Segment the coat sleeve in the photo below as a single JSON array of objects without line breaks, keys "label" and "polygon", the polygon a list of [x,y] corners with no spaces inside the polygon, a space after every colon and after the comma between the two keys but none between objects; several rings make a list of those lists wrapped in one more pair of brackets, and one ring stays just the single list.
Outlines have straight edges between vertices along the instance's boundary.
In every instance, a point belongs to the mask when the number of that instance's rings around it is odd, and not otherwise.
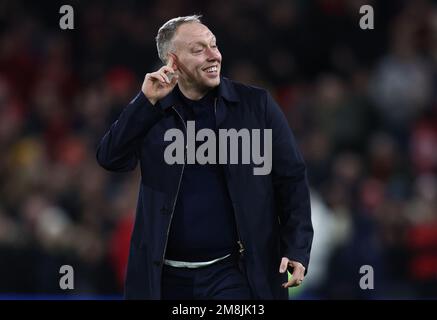
[{"label": "coat sleeve", "polygon": [[149,129],[163,117],[163,110],[158,106],[159,102],[153,106],[141,91],[125,108],[121,113],[118,119],[112,124],[110,128],[103,137],[97,147],[96,157],[99,164],[107,170],[121,172],[129,171],[135,169],[139,158],[140,146],[142,139]]},{"label": "coat sleeve", "polygon": [[280,223],[281,255],[291,260],[297,261],[303,264],[307,271],[309,262],[313,236],[309,190],[306,172],[306,166],[299,150],[293,134],[281,109],[268,92],[266,92],[266,115],[268,127],[272,129],[272,177],[276,206]]}]

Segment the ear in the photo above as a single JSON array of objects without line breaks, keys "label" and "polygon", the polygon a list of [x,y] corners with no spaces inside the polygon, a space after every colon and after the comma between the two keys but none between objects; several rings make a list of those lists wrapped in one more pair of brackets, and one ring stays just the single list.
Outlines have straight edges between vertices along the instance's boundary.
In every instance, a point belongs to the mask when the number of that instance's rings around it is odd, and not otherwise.
[{"label": "ear", "polygon": [[177,56],[173,53],[168,53],[167,62],[167,66],[168,66],[172,68],[176,71],[178,69],[177,60]]}]

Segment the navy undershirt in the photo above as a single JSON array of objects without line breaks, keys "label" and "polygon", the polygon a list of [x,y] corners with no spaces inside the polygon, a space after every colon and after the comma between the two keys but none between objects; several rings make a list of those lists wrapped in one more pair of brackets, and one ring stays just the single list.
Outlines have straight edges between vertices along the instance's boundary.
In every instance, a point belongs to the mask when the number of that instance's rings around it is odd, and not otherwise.
[{"label": "navy undershirt", "polygon": [[[186,164],[184,171],[169,235],[166,255],[166,259],[194,262],[208,261],[236,251],[237,241],[237,234],[234,213],[225,180],[222,165],[216,164],[209,164],[201,165],[197,164]],[[204,97],[198,101],[194,101],[187,98],[177,89],[183,107],[185,120],[195,120],[196,133],[199,129],[208,128],[216,131],[216,125],[214,105],[214,100],[216,96],[216,90],[212,90]],[[196,149],[200,145],[204,142],[196,142]]]}]

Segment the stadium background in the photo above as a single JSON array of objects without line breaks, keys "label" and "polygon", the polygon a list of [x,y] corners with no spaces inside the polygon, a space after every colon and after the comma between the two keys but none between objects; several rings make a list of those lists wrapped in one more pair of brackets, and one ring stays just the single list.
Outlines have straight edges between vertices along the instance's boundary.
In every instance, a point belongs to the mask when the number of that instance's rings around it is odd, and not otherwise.
[{"label": "stadium background", "polygon": [[[168,18],[196,13],[204,14],[204,21],[217,36],[223,59],[223,74],[236,80],[268,88],[282,107],[296,136],[307,163],[311,188],[315,236],[309,274],[301,287],[291,290],[292,299],[404,299],[437,298],[437,1],[286,0],[156,1],[68,1],[74,9],[74,30],[60,30],[59,25],[61,1],[0,1],[0,298],[66,298],[121,299],[125,265],[137,194],[138,170],[130,174],[111,174],[98,167],[95,158],[95,147],[101,136],[139,89],[144,75],[160,66],[154,41],[157,30]],[[75,290],[64,291],[59,288],[59,267],[65,263],[74,267]],[[375,30],[361,30],[359,8],[365,4],[373,5],[375,15]],[[371,265],[374,269],[374,290],[362,290],[359,285],[361,265]]]}]

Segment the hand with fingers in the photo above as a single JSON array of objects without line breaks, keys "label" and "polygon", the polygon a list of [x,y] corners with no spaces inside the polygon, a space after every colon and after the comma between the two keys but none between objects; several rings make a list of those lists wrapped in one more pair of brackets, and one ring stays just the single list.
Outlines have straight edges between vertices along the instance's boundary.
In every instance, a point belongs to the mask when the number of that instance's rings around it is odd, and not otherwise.
[{"label": "hand with fingers", "polygon": [[301,284],[304,278],[305,272],[305,268],[300,262],[289,260],[288,258],[284,257],[283,257],[280,264],[279,273],[283,273],[287,271],[288,267],[290,267],[293,269],[292,276],[291,280],[287,282],[282,284],[282,288],[286,288],[298,286]]},{"label": "hand with fingers", "polygon": [[161,67],[158,71],[151,73],[147,73],[145,77],[144,81],[142,85],[142,91],[149,101],[154,105],[155,105],[157,101],[163,98],[171,92],[177,83],[178,79],[178,76],[176,72],[177,69],[172,56],[170,56],[167,65]]}]

